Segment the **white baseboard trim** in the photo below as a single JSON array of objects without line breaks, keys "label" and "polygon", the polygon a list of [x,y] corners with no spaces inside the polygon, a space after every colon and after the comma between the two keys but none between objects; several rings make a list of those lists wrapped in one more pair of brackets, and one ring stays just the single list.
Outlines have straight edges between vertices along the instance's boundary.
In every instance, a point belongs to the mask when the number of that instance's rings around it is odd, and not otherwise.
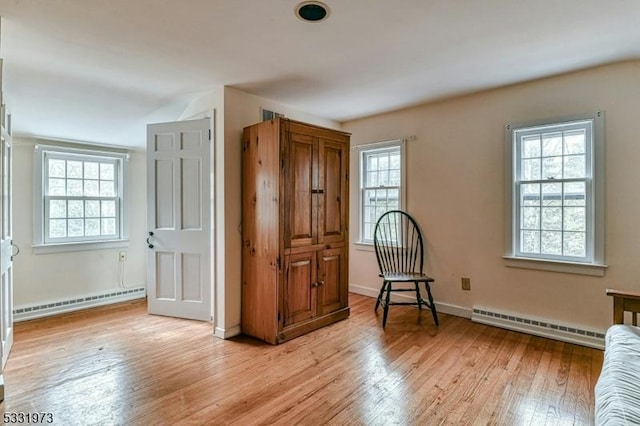
[{"label": "white baseboard trim", "polygon": [[[460,306],[442,303],[435,301],[437,312],[439,312],[469,319],[475,322],[519,332],[548,338],[598,349],[604,349],[604,331],[599,331],[582,329],[574,326],[564,325],[548,320],[528,318],[512,313],[500,312],[482,307],[466,308]],[[370,297],[377,298],[379,290],[357,285],[350,284],[349,291],[358,294]],[[416,300],[412,297],[402,294],[392,293],[392,301],[405,301]]]},{"label": "white baseboard trim", "polygon": [[599,349],[604,349],[604,332],[591,330],[582,329],[575,326],[565,325],[559,324],[551,320],[537,319],[524,317],[518,314],[512,313],[501,312],[483,307],[473,307],[472,321],[479,323],[511,330],[561,341]]},{"label": "white baseboard trim", "polygon": [[[470,309],[455,305],[448,304],[435,301],[436,308],[437,312],[442,312],[442,313],[470,319],[473,311]],[[377,298],[379,293],[379,288],[378,290],[367,287],[351,284],[350,283],[349,290],[350,292],[374,298]],[[391,297],[392,301],[400,302],[415,301],[415,297],[405,295],[398,293],[392,293]],[[426,298],[426,294],[422,296]]]},{"label": "white baseboard trim", "polygon": [[34,305],[16,307],[13,311],[13,318],[14,322],[18,322],[23,321],[66,313],[89,308],[128,301],[146,297],[146,287],[131,288],[111,290],[86,296]]},{"label": "white baseboard trim", "polygon": [[219,327],[215,327],[214,330],[214,336],[219,338],[222,339],[228,339],[232,337],[234,337],[241,334],[241,328],[238,324],[238,326],[234,326],[229,328],[230,329],[224,329]]}]

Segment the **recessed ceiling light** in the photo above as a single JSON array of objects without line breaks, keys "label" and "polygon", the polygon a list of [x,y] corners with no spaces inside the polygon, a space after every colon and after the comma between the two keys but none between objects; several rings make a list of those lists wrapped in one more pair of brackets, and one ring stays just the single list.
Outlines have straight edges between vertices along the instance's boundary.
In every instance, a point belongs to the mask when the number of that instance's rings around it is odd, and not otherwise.
[{"label": "recessed ceiling light", "polygon": [[325,20],[329,14],[329,10],[328,6],[321,2],[317,1],[305,1],[298,4],[295,9],[295,13],[298,18],[304,21],[311,22],[319,22]]}]

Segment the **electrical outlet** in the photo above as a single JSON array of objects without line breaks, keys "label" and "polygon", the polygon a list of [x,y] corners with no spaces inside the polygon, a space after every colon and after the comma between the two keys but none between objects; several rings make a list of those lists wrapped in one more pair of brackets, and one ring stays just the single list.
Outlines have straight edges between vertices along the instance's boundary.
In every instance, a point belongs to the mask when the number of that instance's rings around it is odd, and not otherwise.
[{"label": "electrical outlet", "polygon": [[470,291],[471,289],[470,278],[468,277],[463,277],[462,276],[461,281],[462,290],[465,290]]},{"label": "electrical outlet", "polygon": [[119,254],[119,261],[122,262],[126,261],[127,253],[126,251],[120,251]]}]

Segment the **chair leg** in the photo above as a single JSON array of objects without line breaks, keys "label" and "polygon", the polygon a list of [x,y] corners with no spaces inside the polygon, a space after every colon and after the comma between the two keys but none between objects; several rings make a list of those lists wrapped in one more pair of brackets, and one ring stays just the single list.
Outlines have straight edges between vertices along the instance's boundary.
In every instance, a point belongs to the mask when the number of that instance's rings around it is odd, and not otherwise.
[{"label": "chair leg", "polygon": [[417,302],[419,310],[423,309],[422,308],[422,298],[420,293],[419,282],[415,282],[415,289]]},{"label": "chair leg", "polygon": [[430,288],[430,284],[426,281],[425,286],[427,291],[429,302],[430,307],[434,321],[437,327],[439,324],[436,309],[431,292]]},{"label": "chair leg", "polygon": [[380,290],[375,306],[374,311],[377,312],[377,310],[381,302],[385,288],[386,284],[387,283],[383,281],[383,283]]},{"label": "chair leg", "polygon": [[383,316],[383,324],[382,322],[383,329],[386,325],[386,323],[388,314],[390,298],[391,290],[391,285],[390,281],[385,283],[386,291],[387,291],[385,300]]}]

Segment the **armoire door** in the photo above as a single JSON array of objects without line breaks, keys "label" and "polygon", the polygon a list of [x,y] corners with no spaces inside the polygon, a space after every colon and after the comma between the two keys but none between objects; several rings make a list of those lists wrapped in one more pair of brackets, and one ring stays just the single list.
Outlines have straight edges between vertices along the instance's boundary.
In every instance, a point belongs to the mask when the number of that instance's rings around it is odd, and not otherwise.
[{"label": "armoire door", "polygon": [[317,313],[317,276],[316,251],[309,251],[285,256],[285,273],[283,291],[283,311],[284,317],[283,328],[315,317]]},{"label": "armoire door", "polygon": [[316,242],[316,230],[317,210],[316,205],[317,201],[316,190],[318,186],[317,163],[317,142],[314,137],[291,132],[289,134],[287,170],[285,186],[285,212],[287,216],[285,232],[285,247],[296,247],[312,245]]},{"label": "armoire door", "polygon": [[348,167],[348,144],[324,139],[319,139],[318,148],[318,174],[319,186],[317,227],[318,243],[326,244],[345,241],[346,232],[348,228],[347,223],[348,183],[347,179]]},{"label": "armoire door", "polygon": [[337,310],[347,305],[348,289],[346,272],[347,270],[346,247],[318,250],[318,276],[319,284],[318,289],[319,311],[319,315],[323,315]]}]

